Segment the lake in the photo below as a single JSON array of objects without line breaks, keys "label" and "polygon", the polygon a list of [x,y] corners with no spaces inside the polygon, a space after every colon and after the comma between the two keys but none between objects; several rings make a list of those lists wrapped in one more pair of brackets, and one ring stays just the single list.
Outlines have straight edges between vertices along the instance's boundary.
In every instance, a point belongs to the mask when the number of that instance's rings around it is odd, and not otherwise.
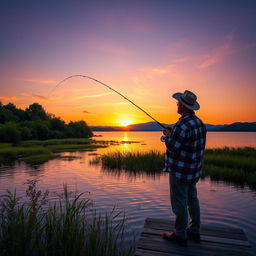
[{"label": "lake", "polygon": [[[122,172],[115,172],[103,170],[98,166],[91,166],[88,161],[96,156],[89,152],[73,152],[62,154],[80,157],[71,161],[66,159],[55,159],[41,165],[35,166],[31,166],[23,163],[17,162],[12,166],[0,166],[0,194],[2,195],[7,189],[14,190],[16,187],[18,195],[25,195],[26,185],[23,184],[29,179],[39,179],[39,188],[43,190],[50,190],[50,200],[56,200],[57,194],[62,192],[63,184],[68,184],[69,190],[81,192],[86,192],[84,197],[93,199],[94,207],[101,212],[110,211],[115,205],[118,210],[123,210],[128,218],[127,222],[129,230],[134,234],[136,239],[142,229],[145,218],[149,217],[156,218],[174,218],[170,205],[169,194],[169,187],[168,174],[164,173],[156,176],[138,175],[136,176]],[[244,229],[249,240],[256,252],[256,191],[246,187],[243,188],[222,182],[214,182],[207,178],[198,182],[198,191],[201,207],[202,222],[215,225],[236,227]],[[125,143],[107,148],[98,149],[96,153],[101,154],[107,152],[119,150],[124,151],[140,151],[155,150],[164,151],[165,147],[159,139],[161,132],[95,132],[96,135],[102,135],[102,137],[94,137],[98,140],[136,141],[139,143]],[[209,132],[207,135],[207,148],[211,148],[227,146],[232,147],[240,147],[249,146],[256,147],[256,133],[237,133]],[[127,236],[129,239],[133,236],[130,231]]]}]

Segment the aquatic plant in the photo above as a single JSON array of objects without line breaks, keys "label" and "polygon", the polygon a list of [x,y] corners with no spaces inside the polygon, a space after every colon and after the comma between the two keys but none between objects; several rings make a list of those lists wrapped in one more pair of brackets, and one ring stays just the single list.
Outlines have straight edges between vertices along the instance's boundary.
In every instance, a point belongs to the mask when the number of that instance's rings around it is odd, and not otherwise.
[{"label": "aquatic plant", "polygon": [[72,197],[66,186],[64,188],[63,198],[58,201],[51,204],[47,201],[49,192],[47,191],[43,192],[36,188],[37,181],[29,181],[26,193],[28,201],[22,203],[17,195],[16,191],[12,192],[8,191],[1,199],[0,210],[0,249],[1,255],[35,255],[39,256],[44,255],[87,255],[91,256],[100,255],[112,256],[125,255],[131,255],[134,247],[124,243],[125,217],[121,212],[112,211],[103,215],[96,212],[92,207],[91,200],[82,198],[83,193]]},{"label": "aquatic plant", "polygon": [[162,153],[157,151],[150,151],[145,153],[141,152],[121,152],[117,151],[117,152],[110,153],[99,156],[90,161],[91,164],[101,164],[103,168],[108,169],[123,169],[132,172],[143,172],[152,173],[161,172],[164,166],[163,157],[164,157]]},{"label": "aquatic plant", "polygon": [[0,163],[7,162],[19,159],[19,160],[24,161],[28,163],[33,163],[35,164],[42,163],[54,158],[60,157],[61,156],[53,153],[67,152],[80,151],[92,151],[98,148],[106,147],[108,145],[99,143],[93,140],[87,139],[52,139],[50,140],[41,141],[37,140],[27,141],[22,142],[19,146],[13,146],[9,143],[0,143]]},{"label": "aquatic plant", "polygon": [[[226,148],[211,149],[207,149],[205,153],[203,171],[204,178],[206,175],[215,180],[219,180],[236,183],[242,185],[246,184],[256,189],[256,148],[245,147],[245,148]],[[156,151],[143,152],[145,153],[137,152],[117,152],[100,155],[89,162],[92,164],[102,164],[103,169],[112,170],[123,170],[135,173],[148,173],[152,174],[156,173],[160,173],[164,166],[164,154]]]}]

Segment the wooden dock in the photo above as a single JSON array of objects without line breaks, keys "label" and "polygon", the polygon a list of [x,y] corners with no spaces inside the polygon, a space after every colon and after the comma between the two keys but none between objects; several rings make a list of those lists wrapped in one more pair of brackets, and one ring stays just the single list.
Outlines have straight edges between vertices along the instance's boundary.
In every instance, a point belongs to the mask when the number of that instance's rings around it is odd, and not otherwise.
[{"label": "wooden dock", "polygon": [[235,228],[218,227],[210,225],[206,225],[202,224],[201,229],[201,243],[195,243],[189,240],[188,243],[188,247],[182,247],[162,238],[162,233],[165,231],[174,231],[174,221],[159,219],[146,218],[144,228],[136,247],[135,256],[179,256],[183,255],[196,256],[251,256],[255,255],[243,230]]}]

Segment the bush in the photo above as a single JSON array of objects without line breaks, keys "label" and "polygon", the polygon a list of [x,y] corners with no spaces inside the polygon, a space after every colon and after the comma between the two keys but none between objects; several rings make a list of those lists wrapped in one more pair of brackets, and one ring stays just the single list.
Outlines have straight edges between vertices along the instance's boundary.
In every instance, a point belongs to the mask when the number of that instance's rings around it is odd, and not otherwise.
[{"label": "bush", "polygon": [[19,128],[21,135],[22,140],[27,140],[32,139],[32,134],[31,130],[27,127],[19,127]]},{"label": "bush", "polygon": [[21,141],[21,134],[19,130],[18,129],[17,125],[14,123],[8,123],[4,124],[0,124],[0,141],[3,142],[10,142],[16,145]]},{"label": "bush", "polygon": [[70,122],[68,125],[69,131],[69,136],[75,138],[87,138],[92,137],[93,134],[91,130],[87,125],[86,122],[82,121],[77,121],[79,122]]},{"label": "bush", "polygon": [[28,182],[28,188],[26,191],[28,202],[21,203],[15,191],[14,193],[7,191],[6,195],[2,196],[0,203],[0,251],[2,256],[13,255],[35,255],[39,256],[52,255],[58,256],[67,255],[82,255],[93,256],[97,255],[112,256],[119,256],[131,255],[133,251],[133,246],[124,246],[124,229],[125,217],[120,216],[120,213],[113,211],[102,216],[93,211],[89,215],[87,209],[92,207],[90,199],[82,199],[82,193],[74,196],[67,190],[67,186],[64,186],[64,198],[46,207],[47,200],[49,192],[37,190],[36,185],[37,181],[32,180]]}]

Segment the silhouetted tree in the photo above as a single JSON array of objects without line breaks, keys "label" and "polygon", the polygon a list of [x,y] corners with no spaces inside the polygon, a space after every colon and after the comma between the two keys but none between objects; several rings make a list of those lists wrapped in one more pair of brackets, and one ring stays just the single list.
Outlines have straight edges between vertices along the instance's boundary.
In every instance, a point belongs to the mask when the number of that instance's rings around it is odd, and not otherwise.
[{"label": "silhouetted tree", "polygon": [[17,122],[18,120],[18,119],[14,114],[13,112],[7,109],[3,106],[0,106],[0,123],[5,124],[3,123],[10,122]]},{"label": "silhouetted tree", "polygon": [[76,122],[70,122],[68,125],[69,129],[69,133],[70,137],[79,138],[87,138],[92,136],[93,134],[91,130],[87,125],[85,121],[78,121]]},{"label": "silhouetted tree", "polygon": [[3,105],[0,101],[0,142],[8,142],[17,143],[21,140],[36,139],[43,140],[51,138],[65,138],[69,137],[78,138],[87,138],[92,136],[93,134],[91,130],[84,121],[75,122],[71,122],[67,125],[64,121],[52,114],[48,114],[40,104],[36,103],[31,104],[25,111],[16,107],[14,104],[10,103]]},{"label": "silhouetted tree", "polygon": [[34,103],[30,105],[26,110],[27,113],[30,120],[33,121],[44,120],[48,120],[49,118],[43,107],[39,104],[38,103]]},{"label": "silhouetted tree", "polygon": [[17,124],[13,123],[9,122],[11,123],[1,124],[0,125],[0,141],[3,142],[10,142],[16,145],[20,142],[21,138],[21,136],[20,132],[17,127]]}]

